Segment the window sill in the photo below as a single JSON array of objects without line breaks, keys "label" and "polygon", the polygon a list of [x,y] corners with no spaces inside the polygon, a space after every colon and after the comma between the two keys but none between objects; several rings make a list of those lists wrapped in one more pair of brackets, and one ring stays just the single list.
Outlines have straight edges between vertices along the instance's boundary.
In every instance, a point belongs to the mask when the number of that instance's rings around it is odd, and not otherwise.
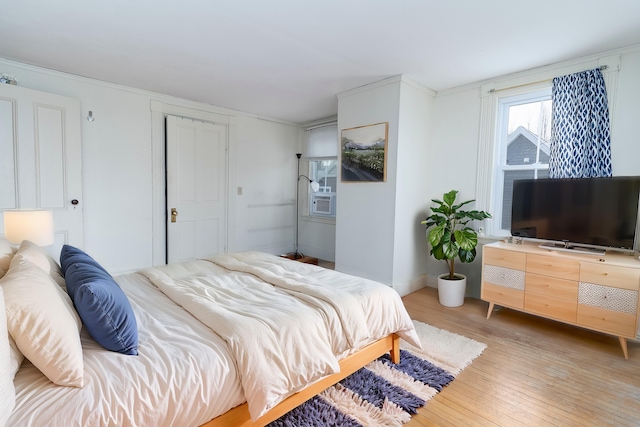
[{"label": "window sill", "polygon": [[324,224],[335,225],[336,221],[335,218],[324,217],[305,215],[303,215],[300,217],[302,221],[318,223]]},{"label": "window sill", "polygon": [[497,236],[481,235],[483,236],[478,236],[478,241],[483,244],[488,244],[503,240],[507,237],[503,236]]}]

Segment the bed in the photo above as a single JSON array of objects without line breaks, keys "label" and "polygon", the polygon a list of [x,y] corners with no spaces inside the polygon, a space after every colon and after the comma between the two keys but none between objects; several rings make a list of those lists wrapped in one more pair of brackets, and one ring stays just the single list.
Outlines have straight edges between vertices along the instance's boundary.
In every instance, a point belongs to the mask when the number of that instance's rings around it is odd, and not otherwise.
[{"label": "bed", "polygon": [[[104,337],[94,331],[93,318],[81,317],[83,301],[77,296],[74,259],[59,264],[34,245],[25,242],[18,248],[0,249],[0,307],[6,314],[6,324],[0,323],[0,351],[2,367],[0,425],[21,426],[57,425],[108,426],[236,426],[265,425],[387,351],[397,358],[399,338],[420,346],[412,323],[396,291],[380,283],[258,252],[230,254],[147,269],[111,278],[94,259],[75,247],[73,252],[89,264],[87,268],[123,293],[135,327],[136,344],[109,351],[103,342]],[[73,319],[62,328],[62,337],[44,359],[28,347],[38,335],[27,330],[41,328],[49,340],[70,314]],[[32,327],[39,319],[24,321],[16,332],[16,303],[22,311],[46,311],[58,298],[63,301],[55,318]],[[69,361],[67,371],[51,365],[53,361]],[[32,334],[26,345],[22,334]],[[79,345],[80,359],[72,354]],[[17,292],[28,293],[18,298]]]}]

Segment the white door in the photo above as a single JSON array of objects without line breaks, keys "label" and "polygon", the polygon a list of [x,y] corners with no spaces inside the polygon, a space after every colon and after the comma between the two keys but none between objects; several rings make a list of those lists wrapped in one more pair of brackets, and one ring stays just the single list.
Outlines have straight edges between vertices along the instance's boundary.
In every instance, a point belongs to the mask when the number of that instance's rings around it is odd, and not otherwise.
[{"label": "white door", "polygon": [[167,172],[167,263],[210,256],[226,251],[227,167],[226,155],[227,143],[227,130],[226,126],[167,115],[167,150],[166,154]]},{"label": "white door", "polygon": [[[45,209],[54,211],[55,243],[46,249],[56,258],[64,243],[83,247],[83,214],[82,201],[80,101],[76,99],[6,84],[0,84],[0,210],[11,209]],[[3,231],[4,223],[0,220],[0,226]]]}]

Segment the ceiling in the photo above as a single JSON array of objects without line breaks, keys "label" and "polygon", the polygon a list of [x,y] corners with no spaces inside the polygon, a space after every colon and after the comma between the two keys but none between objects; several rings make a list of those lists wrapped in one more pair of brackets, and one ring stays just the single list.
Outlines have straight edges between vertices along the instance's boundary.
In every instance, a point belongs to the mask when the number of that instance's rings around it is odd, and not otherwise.
[{"label": "ceiling", "polygon": [[11,60],[288,121],[303,123],[337,114],[337,93],[396,75],[404,75],[436,91],[640,43],[640,0],[542,0],[532,1],[510,0],[187,0],[16,1],[0,0],[0,57]]}]

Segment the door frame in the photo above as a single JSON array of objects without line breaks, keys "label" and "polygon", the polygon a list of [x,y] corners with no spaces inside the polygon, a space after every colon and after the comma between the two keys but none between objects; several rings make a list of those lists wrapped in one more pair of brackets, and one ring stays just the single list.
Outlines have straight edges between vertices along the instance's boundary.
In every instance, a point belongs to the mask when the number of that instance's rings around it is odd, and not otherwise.
[{"label": "door frame", "polygon": [[236,163],[237,117],[214,112],[194,109],[152,100],[150,107],[151,111],[152,167],[152,266],[166,264],[166,247],[167,243],[166,232],[166,162],[165,155],[166,151],[165,134],[165,116],[170,115],[219,124],[227,126],[228,149],[226,154],[227,184],[225,199],[226,207],[226,245],[227,251],[234,251],[235,221],[234,217],[235,207],[235,198],[231,197],[231,189],[236,187],[236,180],[235,173],[230,166]]}]

